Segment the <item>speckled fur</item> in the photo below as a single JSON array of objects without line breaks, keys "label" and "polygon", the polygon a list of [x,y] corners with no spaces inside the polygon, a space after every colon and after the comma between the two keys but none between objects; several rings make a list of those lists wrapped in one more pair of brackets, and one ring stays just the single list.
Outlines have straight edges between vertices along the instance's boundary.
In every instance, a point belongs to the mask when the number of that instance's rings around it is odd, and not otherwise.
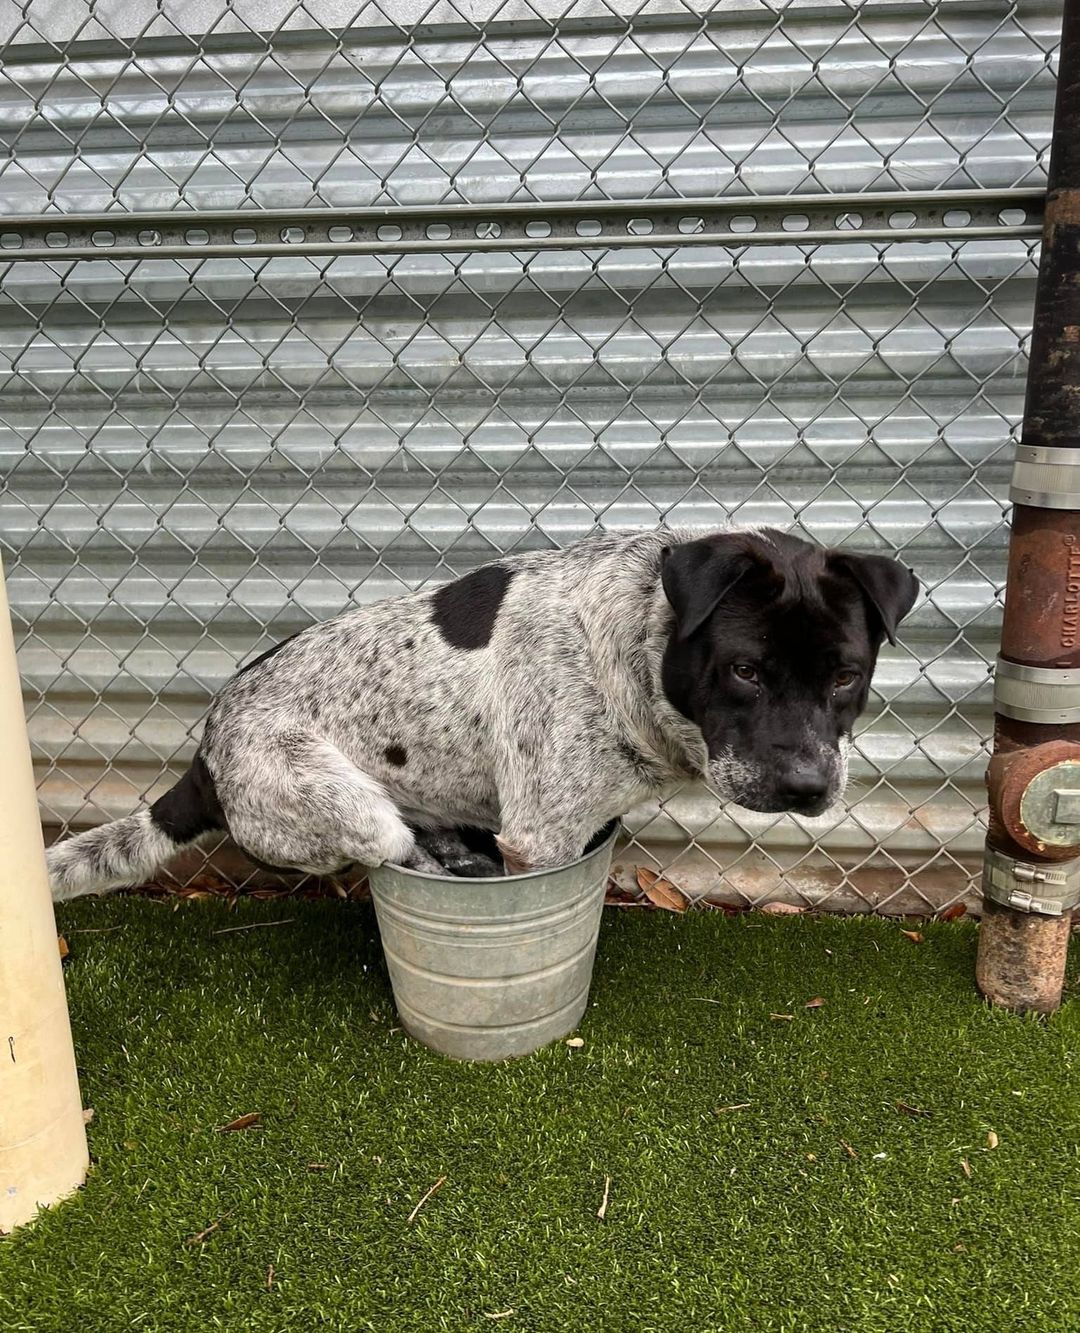
[{"label": "speckled fur", "polygon": [[[661,662],[674,620],[659,579],[663,548],[702,534],[664,530],[638,535],[600,534],[563,551],[503,557],[497,564],[512,572],[485,647],[453,648],[434,622],[431,590],[353,610],[299,634],[230,679],[210,707],[199,752],[209,773],[230,835],[247,853],[270,865],[330,873],[350,863],[408,862],[415,846],[410,824],[422,828],[469,825],[493,831],[516,861],[543,867],[575,858],[598,827],[675,782],[705,773],[724,796],[723,764],[710,765],[701,731],[671,705],[660,684]],[[165,839],[142,812],[56,845],[48,854],[55,896],[68,897],[138,882],[184,842]]]}]

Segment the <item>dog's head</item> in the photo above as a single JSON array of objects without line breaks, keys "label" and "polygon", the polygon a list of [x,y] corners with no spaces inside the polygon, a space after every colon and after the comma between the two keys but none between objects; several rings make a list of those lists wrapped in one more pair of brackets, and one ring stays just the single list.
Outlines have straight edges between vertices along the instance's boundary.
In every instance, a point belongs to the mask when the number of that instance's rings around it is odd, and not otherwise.
[{"label": "dog's head", "polygon": [[842,793],[846,780],[847,742],[865,703],[882,638],[895,642],[896,627],[913,606],[919,586],[913,572],[891,558],[822,548],[775,530],[719,534],[667,548],[662,567],[662,586],[674,613],[674,625],[663,659],[662,684],[673,706],[701,729],[708,751],[708,781],[722,798],[762,812],[790,811],[811,816],[823,813]]}]

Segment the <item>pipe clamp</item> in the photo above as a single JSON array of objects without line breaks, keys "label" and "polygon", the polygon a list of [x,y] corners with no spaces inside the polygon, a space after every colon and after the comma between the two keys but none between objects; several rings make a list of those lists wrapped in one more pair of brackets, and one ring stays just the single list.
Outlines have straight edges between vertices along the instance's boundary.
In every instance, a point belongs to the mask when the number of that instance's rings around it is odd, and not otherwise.
[{"label": "pipe clamp", "polygon": [[1011,502],[1036,508],[1065,510],[1080,510],[1080,448],[1067,448],[1020,445],[1017,450],[1009,496]]},{"label": "pipe clamp", "polygon": [[1052,725],[1080,722],[1080,670],[1038,668],[1020,665],[999,657],[996,665],[994,681],[994,705],[996,713],[1022,721]]},{"label": "pipe clamp", "polygon": [[1080,904],[1080,859],[1058,864],[1038,864],[1018,861],[987,845],[985,850],[982,885],[983,897],[1018,911],[1051,916],[1062,916]]}]

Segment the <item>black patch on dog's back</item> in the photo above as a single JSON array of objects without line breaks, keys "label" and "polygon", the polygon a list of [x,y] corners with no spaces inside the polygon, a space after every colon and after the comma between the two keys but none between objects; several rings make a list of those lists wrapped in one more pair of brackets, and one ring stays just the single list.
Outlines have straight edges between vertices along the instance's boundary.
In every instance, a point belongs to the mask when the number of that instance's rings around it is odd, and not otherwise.
[{"label": "black patch on dog's back", "polygon": [[206,832],[227,828],[225,819],[213,779],[201,755],[196,755],[191,767],[172,788],[156,801],[150,808],[150,816],[153,823],[172,840],[181,844],[189,842]]},{"label": "black patch on dog's back", "polygon": [[499,610],[515,571],[496,564],[482,567],[439,589],[432,595],[433,623],[447,643],[459,649],[472,650],[485,647],[490,641]]},{"label": "black patch on dog's back", "polygon": [[405,749],[399,745],[391,745],[386,747],[384,752],[386,760],[392,765],[397,767],[401,767],[405,765],[407,761],[407,753]]}]

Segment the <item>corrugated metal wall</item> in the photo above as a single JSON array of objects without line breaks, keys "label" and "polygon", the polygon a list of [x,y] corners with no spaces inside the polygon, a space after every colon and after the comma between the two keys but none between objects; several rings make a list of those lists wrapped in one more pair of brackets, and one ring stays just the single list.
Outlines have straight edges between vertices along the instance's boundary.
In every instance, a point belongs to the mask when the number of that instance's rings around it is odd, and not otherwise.
[{"label": "corrugated metal wall", "polygon": [[[47,823],[84,823],[126,811],[183,762],[209,695],[244,656],[343,606],[455,574],[500,551],[563,543],[603,526],[774,521],[824,540],[902,552],[925,580],[929,595],[879,672],[877,710],[861,736],[850,811],[822,822],[720,811],[699,792],[635,817],[641,843],[688,885],[762,897],[786,866],[793,890],[834,905],[938,903],[965,892],[982,839],[980,810],[1005,542],[1005,483],[1020,414],[1036,255],[1031,239],[800,243],[755,246],[260,258],[4,261],[0,220],[0,525]],[[863,191],[974,188],[1002,192],[1043,182],[1059,11],[1051,4],[841,4],[654,9],[635,19],[600,8],[586,23],[542,6],[514,25],[441,7],[441,25],[410,26],[389,6],[351,23],[332,5],[296,10],[280,31],[252,29],[257,9],[202,0],[169,19],[133,6],[48,6],[37,19],[0,7],[10,43],[0,98],[0,208],[3,214],[630,199],[746,195],[821,192],[858,199]]]}]

